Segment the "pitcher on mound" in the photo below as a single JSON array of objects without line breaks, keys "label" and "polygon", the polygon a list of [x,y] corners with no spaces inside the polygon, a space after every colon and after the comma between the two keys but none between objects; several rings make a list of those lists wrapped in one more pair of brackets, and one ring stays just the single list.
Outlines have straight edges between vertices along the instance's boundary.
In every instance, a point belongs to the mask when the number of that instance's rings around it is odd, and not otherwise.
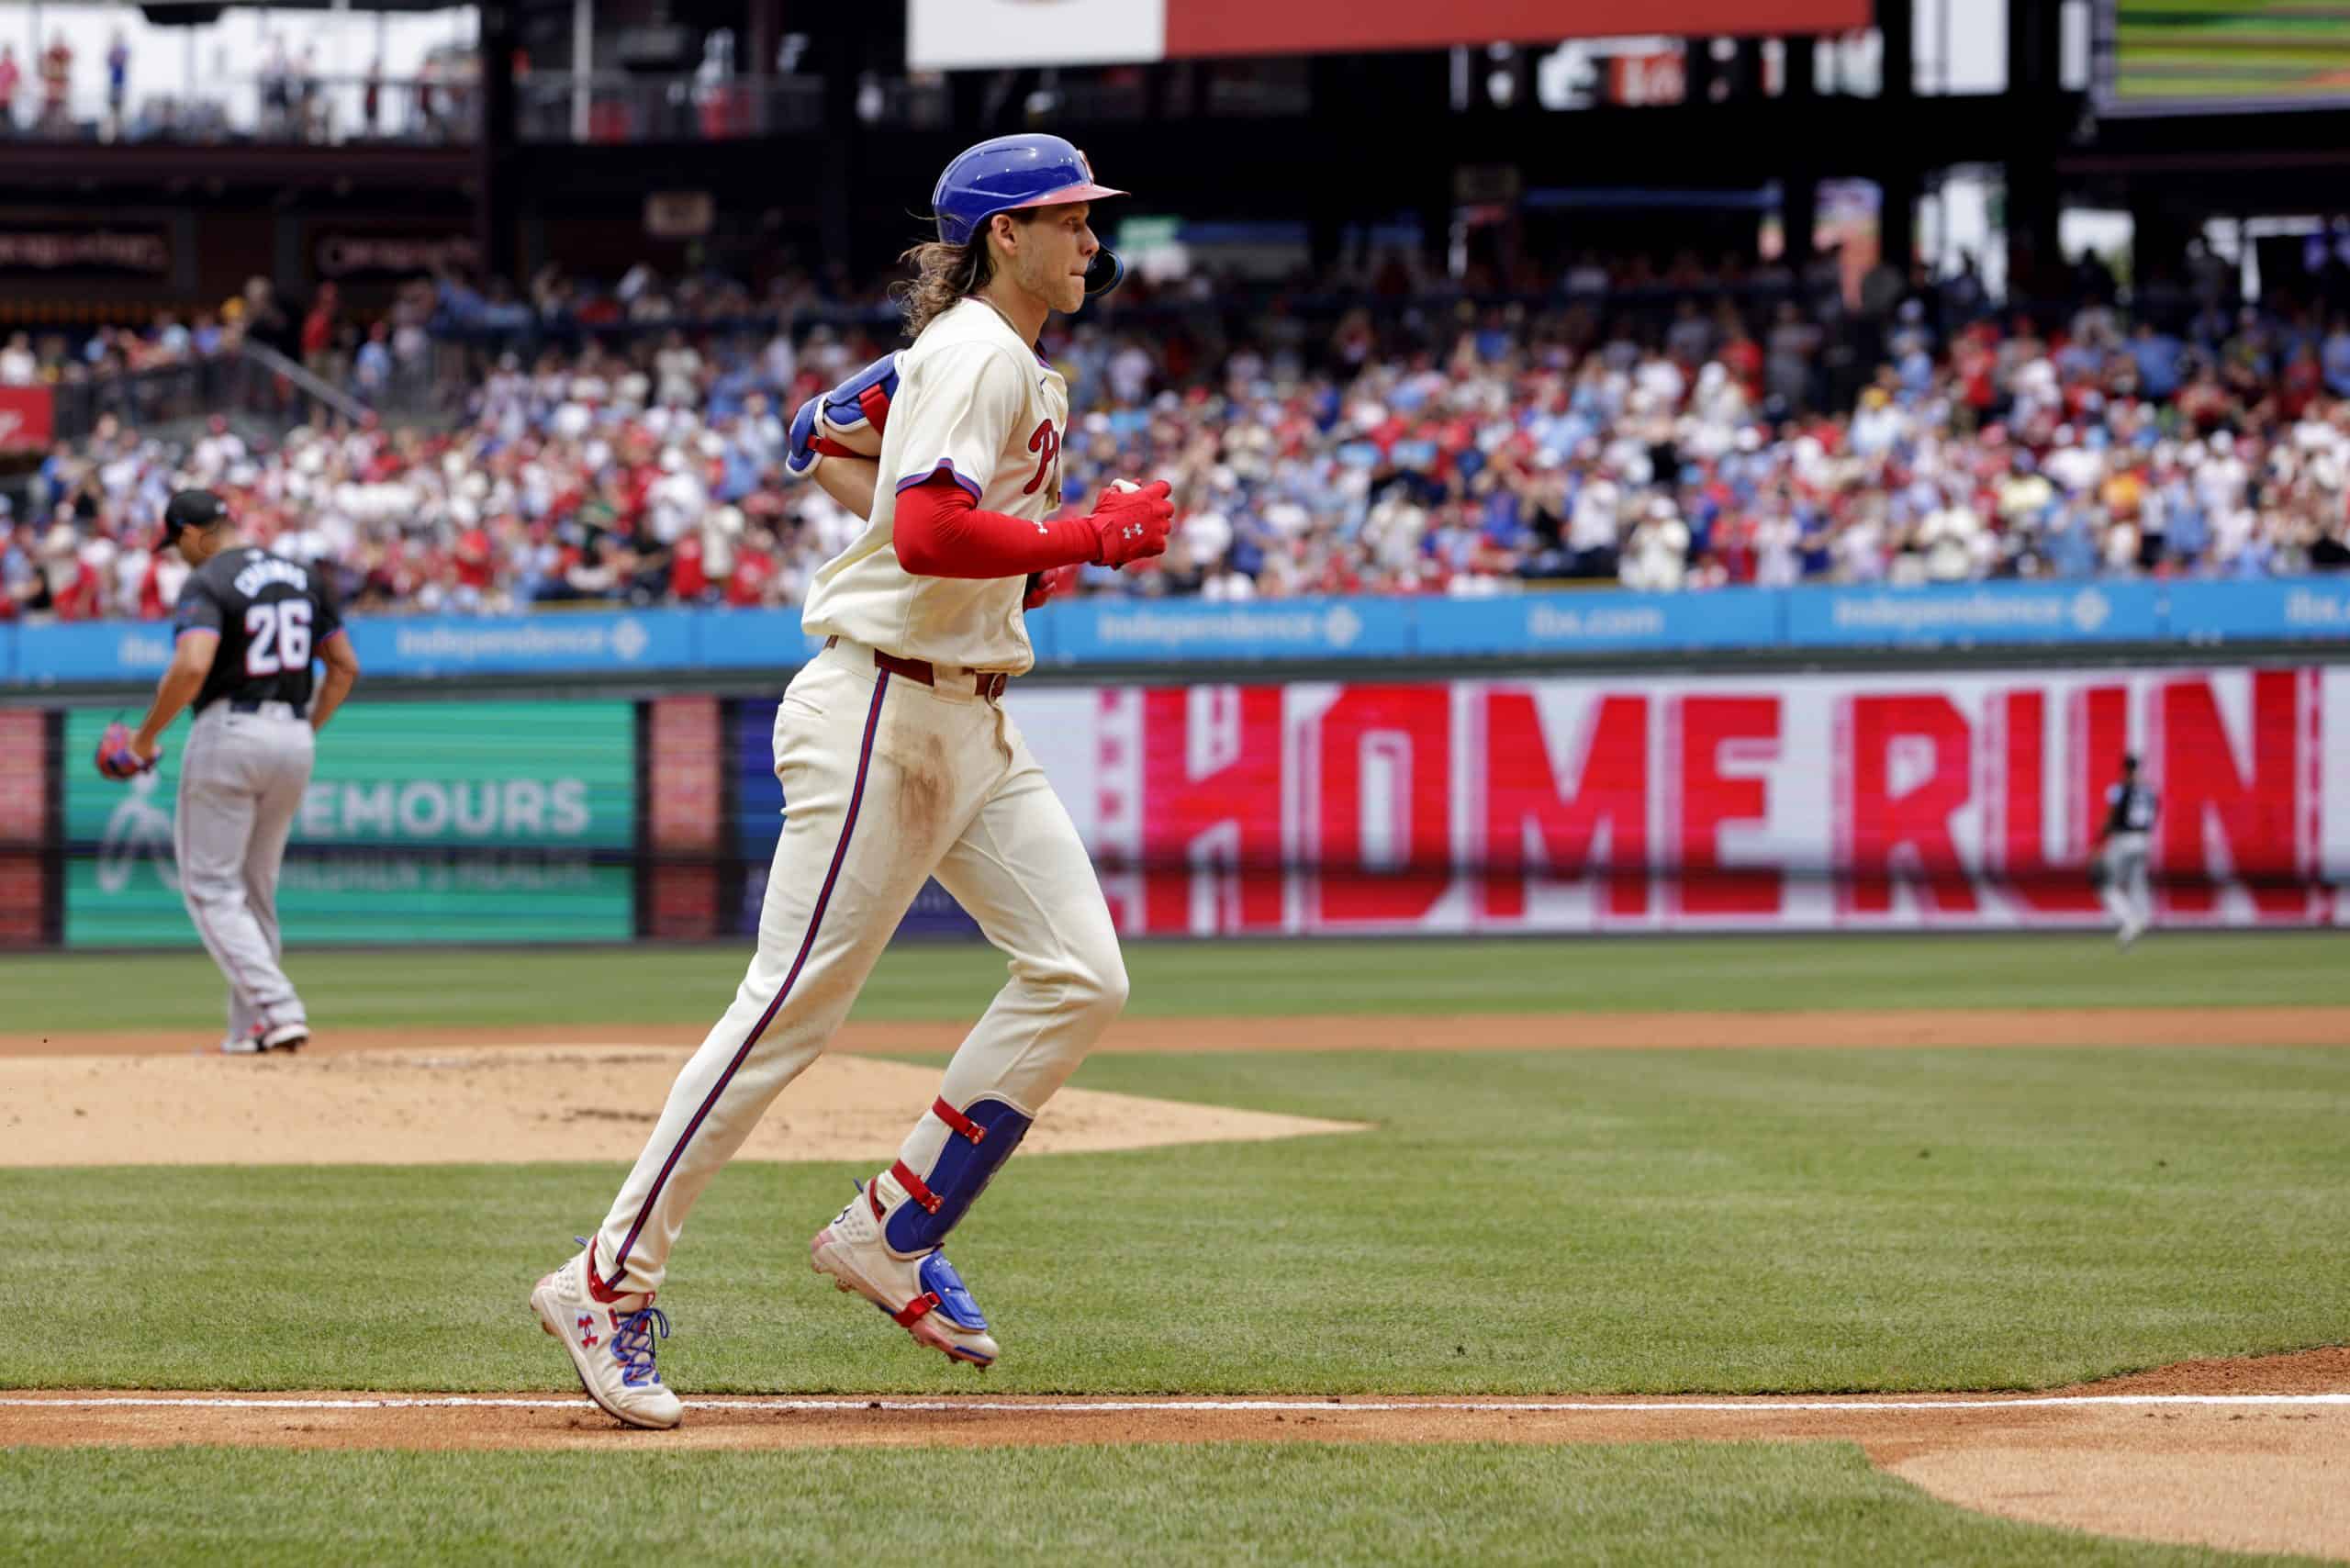
[{"label": "pitcher on mound", "polygon": [[632,1427],[675,1427],[682,1408],[655,1369],[655,1340],[669,1326],[652,1304],[693,1203],[776,1098],[827,1044],[923,881],[934,875],[1009,959],[1010,979],[957,1050],[898,1152],[810,1242],[812,1268],[872,1304],[921,1344],[984,1368],[1000,1354],[987,1320],[941,1249],[944,1240],[1125,1002],[1127,980],[1104,898],[1075,826],[1000,701],[1007,681],[1034,664],[1023,616],[1082,564],[1117,566],[1163,553],[1172,514],[1167,483],[1112,487],[1087,517],[1056,521],[1068,388],[1035,347],[1050,311],[1073,312],[1124,274],[1088,225],[1092,202],[1125,194],[1096,184],[1080,151],[1052,135],[1017,135],[979,143],[950,162],[933,193],[938,238],[906,253],[920,277],[901,290],[912,347],[878,361],[798,411],[789,463],[870,521],[862,536],[816,575],[802,621],[825,645],[789,684],[775,722],[775,754],[788,813],[766,893],[756,952],[731,1006],[679,1075],[653,1135],[594,1238],[532,1291],[532,1305],[600,1407]]}]

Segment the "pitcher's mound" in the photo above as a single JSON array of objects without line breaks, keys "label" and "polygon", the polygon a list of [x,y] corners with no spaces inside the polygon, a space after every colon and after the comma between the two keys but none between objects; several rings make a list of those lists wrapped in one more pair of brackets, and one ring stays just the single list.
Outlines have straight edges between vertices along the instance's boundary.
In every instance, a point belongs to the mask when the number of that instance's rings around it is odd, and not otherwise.
[{"label": "pitcher's mound", "polygon": [[[549,1045],[241,1058],[206,1056],[0,1058],[0,1166],[161,1164],[397,1164],[632,1160],[644,1144],[688,1051],[652,1047]],[[753,1132],[740,1158],[802,1161],[887,1160],[937,1089],[938,1069],[853,1056],[822,1056],[785,1092]],[[1242,1141],[1364,1130],[1364,1126],[1070,1088],[1057,1095],[1019,1152],[1096,1152],[1199,1142]]]}]

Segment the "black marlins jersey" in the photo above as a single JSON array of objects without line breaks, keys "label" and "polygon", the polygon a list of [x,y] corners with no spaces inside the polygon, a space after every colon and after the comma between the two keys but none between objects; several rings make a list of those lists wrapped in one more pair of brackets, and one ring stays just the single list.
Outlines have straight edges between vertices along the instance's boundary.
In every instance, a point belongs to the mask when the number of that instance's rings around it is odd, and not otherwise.
[{"label": "black marlins jersey", "polygon": [[2109,834],[2144,833],[2152,830],[2158,809],[2157,795],[2150,788],[2133,779],[2114,784],[2107,792],[2109,812],[2104,830]]},{"label": "black marlins jersey", "polygon": [[175,635],[193,630],[217,631],[220,639],[213,664],[194,705],[199,711],[217,700],[284,702],[306,708],[313,690],[313,661],[319,646],[341,627],[329,590],[317,572],[253,546],[241,545],[224,550],[189,575],[175,609]]}]

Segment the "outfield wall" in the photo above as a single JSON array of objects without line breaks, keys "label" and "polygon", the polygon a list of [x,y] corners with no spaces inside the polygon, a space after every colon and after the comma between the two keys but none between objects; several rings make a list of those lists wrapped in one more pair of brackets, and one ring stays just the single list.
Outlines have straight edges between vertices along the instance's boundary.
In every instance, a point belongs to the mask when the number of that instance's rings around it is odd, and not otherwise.
[{"label": "outfield wall", "polygon": [[[2014,580],[1946,586],[1814,585],[1648,595],[1599,588],[1469,599],[1367,596],[1237,602],[1089,597],[1056,605],[1026,620],[1039,671],[1071,677],[1149,670],[1180,679],[1187,667],[1287,666],[1377,667],[1476,660],[1682,659],[1729,651],[1845,655],[1865,650],[2081,649],[2336,644],[2350,639],[2350,580],[2339,574],[2295,578]],[[506,617],[354,616],[348,622],[353,650],[374,680],[618,680],[656,684],[793,669],[822,644],[803,632],[798,610],[558,610]],[[0,703],[55,689],[103,691],[150,686],[173,655],[167,622],[11,625],[0,621]]]},{"label": "outfield wall", "polygon": [[[2350,666],[2118,670],[2092,667],[1731,678],[1603,676],[1016,689],[1005,700],[1093,853],[1120,928],[1132,935],[1460,933],[2061,926],[2099,921],[2086,867],[2119,756],[2135,749],[2164,798],[2154,861],[2164,920],[2204,925],[2350,924],[2335,888],[2350,879]],[[772,701],[680,695],[643,700],[356,701],[329,734],[294,834],[280,904],[294,943],[702,939],[752,932],[784,803],[771,767]],[[95,946],[184,944],[170,835],[172,771],[123,787],[98,778],[87,762],[106,713],[0,711],[18,734],[0,812],[0,945]],[[908,914],[909,933],[971,935],[969,920],[934,885]]]},{"label": "outfield wall", "polygon": [[2154,860],[2165,920],[2198,924],[2333,923],[2342,916],[2330,886],[2350,879],[2350,668],[2101,670],[1723,679],[1606,678],[1084,689],[1037,693],[1014,709],[1092,847],[1123,930],[1151,934],[1412,932],[1487,933],[1778,927],[1801,929],[2062,925],[2099,918],[2085,868],[2119,756],[2137,749],[2165,801]]}]

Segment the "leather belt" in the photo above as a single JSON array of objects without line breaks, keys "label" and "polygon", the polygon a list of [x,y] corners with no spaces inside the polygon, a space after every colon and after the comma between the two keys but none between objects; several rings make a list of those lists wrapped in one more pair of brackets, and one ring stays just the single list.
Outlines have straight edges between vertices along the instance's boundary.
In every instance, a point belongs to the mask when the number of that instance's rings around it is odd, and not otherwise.
[{"label": "leather belt", "polygon": [[226,704],[231,712],[245,714],[270,714],[274,716],[291,717],[297,712],[293,704],[280,700],[233,700]]},{"label": "leather belt", "polygon": [[[937,684],[935,668],[930,661],[902,657],[875,648],[873,657],[877,667],[935,688]],[[980,698],[993,700],[1002,697],[1010,678],[1005,672],[970,671],[974,678],[974,692]],[[825,644],[827,649],[834,647],[840,640],[837,635],[831,635]]]}]

